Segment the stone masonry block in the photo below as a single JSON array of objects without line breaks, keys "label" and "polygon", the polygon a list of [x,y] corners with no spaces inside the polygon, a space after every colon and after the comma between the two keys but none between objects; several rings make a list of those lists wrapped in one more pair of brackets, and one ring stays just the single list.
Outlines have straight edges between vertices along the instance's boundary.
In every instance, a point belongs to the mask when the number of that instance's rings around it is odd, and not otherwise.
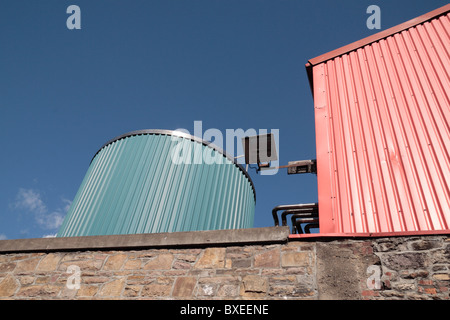
[{"label": "stone masonry block", "polygon": [[121,295],[122,290],[124,286],[125,280],[124,278],[120,278],[122,279],[117,279],[107,283],[103,286],[99,293],[100,296],[108,297],[111,296],[116,297]]},{"label": "stone masonry block", "polygon": [[197,281],[195,277],[178,277],[176,281],[173,289],[172,296],[177,297],[191,297],[195,286]]},{"label": "stone masonry block", "polygon": [[103,270],[120,270],[124,263],[127,258],[127,255],[125,254],[115,254],[117,255],[110,256],[106,261],[104,267],[103,265]]},{"label": "stone masonry block", "polygon": [[16,273],[23,273],[34,272],[41,258],[42,257],[37,257],[39,258],[33,258],[24,260],[17,262],[17,265],[14,271]]},{"label": "stone masonry block", "polygon": [[50,253],[44,257],[39,263],[39,264],[36,269],[37,272],[46,272],[53,271],[57,270],[58,264],[61,259],[61,255],[57,254]]},{"label": "stone masonry block", "polygon": [[242,286],[243,290],[242,295],[245,296],[250,296],[254,297],[261,296],[266,294],[268,290],[268,281],[266,277],[262,277],[258,275],[248,275],[244,277],[243,278],[243,284]]},{"label": "stone masonry block", "polygon": [[271,268],[276,268],[280,267],[280,252],[279,248],[271,250],[255,255],[254,267]]},{"label": "stone masonry block", "polygon": [[225,266],[225,257],[226,249],[224,248],[207,248],[203,253],[203,254],[199,259],[195,265],[195,268],[199,269],[218,268],[224,268]]},{"label": "stone masonry block", "polygon": [[145,264],[143,268],[147,270],[166,270],[171,268],[172,264],[174,258],[172,254],[168,253],[169,254],[161,254],[152,260],[151,260]]},{"label": "stone masonry block", "polygon": [[284,267],[293,267],[308,266],[310,262],[310,256],[309,252],[284,252],[281,257],[281,266]]},{"label": "stone masonry block", "polygon": [[13,295],[19,286],[19,285],[16,279],[12,276],[9,276],[0,281],[0,297],[9,297]]}]

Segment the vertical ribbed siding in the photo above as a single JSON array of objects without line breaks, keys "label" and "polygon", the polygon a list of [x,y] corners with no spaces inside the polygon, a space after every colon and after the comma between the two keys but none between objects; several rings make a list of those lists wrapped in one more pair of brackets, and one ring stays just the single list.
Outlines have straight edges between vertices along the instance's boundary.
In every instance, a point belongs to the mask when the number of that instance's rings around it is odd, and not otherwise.
[{"label": "vertical ribbed siding", "polygon": [[[222,229],[248,228],[253,226],[255,203],[254,189],[249,179],[235,163],[211,147],[190,139],[163,134],[142,134],[128,136],[109,143],[98,152],[92,161],[90,166],[59,232],[58,237],[94,235],[129,234]],[[187,143],[199,152],[192,152],[191,163],[173,164],[170,151],[180,143]],[[222,158],[223,164],[206,164],[202,157],[205,150]]]},{"label": "vertical ribbed siding", "polygon": [[450,171],[450,27],[449,13],[438,17],[313,66],[313,80],[315,112],[320,225],[320,233],[396,232],[405,231],[442,230],[450,228],[450,197],[449,193]]}]

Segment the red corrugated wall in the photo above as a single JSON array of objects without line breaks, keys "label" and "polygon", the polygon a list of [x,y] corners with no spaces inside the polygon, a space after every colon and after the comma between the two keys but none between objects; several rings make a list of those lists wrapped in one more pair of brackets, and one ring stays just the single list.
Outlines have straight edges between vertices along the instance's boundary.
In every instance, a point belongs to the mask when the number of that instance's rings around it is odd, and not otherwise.
[{"label": "red corrugated wall", "polygon": [[320,233],[366,233],[443,230],[450,230],[450,20],[449,5],[428,14],[369,38],[312,60],[307,65],[313,90],[315,112],[318,190]]}]

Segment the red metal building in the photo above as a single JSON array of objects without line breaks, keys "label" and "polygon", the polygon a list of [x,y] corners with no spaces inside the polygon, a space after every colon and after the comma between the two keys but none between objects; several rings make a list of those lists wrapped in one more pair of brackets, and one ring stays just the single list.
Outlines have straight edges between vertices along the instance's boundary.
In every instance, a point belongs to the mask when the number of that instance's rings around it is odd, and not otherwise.
[{"label": "red metal building", "polygon": [[429,13],[364,39],[309,60],[306,67],[314,98],[316,137],[318,193],[320,234],[365,234],[369,235],[396,234],[450,233],[450,4]]}]

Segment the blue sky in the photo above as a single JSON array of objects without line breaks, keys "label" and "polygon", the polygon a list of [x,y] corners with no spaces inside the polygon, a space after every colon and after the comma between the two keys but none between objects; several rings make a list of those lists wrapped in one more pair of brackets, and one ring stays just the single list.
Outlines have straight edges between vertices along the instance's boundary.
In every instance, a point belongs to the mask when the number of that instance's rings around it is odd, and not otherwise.
[{"label": "blue sky", "polygon": [[[406,21],[445,5],[448,1],[426,0],[357,1],[243,0],[100,1],[96,0],[42,1],[3,0],[0,4],[0,131],[2,138],[0,164],[0,239],[37,238],[55,234],[85,174],[92,156],[107,141],[126,132],[143,129],[172,129],[183,128],[193,133],[195,121],[202,121],[203,131],[213,127],[225,133],[226,129],[279,129],[279,165],[284,165],[291,161],[315,158],[315,142],[313,102],[304,64],[312,58]],[[280,204],[317,202],[317,184],[315,175],[287,175],[285,168],[274,175],[261,176],[250,170],[257,194],[255,227],[273,226],[271,209]],[[69,30],[66,26],[67,6],[77,4],[81,10],[81,30]],[[367,7],[374,4],[381,8],[381,30],[366,28]]]}]

